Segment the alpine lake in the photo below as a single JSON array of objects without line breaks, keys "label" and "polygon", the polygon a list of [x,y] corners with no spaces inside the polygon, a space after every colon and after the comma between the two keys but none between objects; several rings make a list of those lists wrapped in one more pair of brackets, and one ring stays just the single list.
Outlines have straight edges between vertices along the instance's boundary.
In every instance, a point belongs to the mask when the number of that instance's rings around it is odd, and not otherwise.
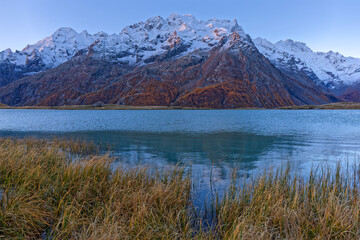
[{"label": "alpine lake", "polygon": [[259,172],[289,164],[294,172],[306,175],[312,167],[321,164],[333,166],[337,164],[348,164],[358,160],[360,152],[360,110],[42,110],[20,109],[2,109],[0,113],[0,137],[20,137],[80,139],[107,146],[109,153],[117,159],[114,167],[121,166],[130,167],[146,165],[149,169],[170,168],[179,165],[191,170],[196,191],[200,198],[207,198],[214,187],[220,194],[231,181],[244,179]]}]

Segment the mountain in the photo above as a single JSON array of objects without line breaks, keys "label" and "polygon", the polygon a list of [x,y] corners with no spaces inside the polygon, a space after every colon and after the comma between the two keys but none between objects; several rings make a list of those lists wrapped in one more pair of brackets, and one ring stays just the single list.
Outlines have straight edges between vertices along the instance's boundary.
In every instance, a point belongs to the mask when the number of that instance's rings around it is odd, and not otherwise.
[{"label": "mountain", "polygon": [[0,86],[3,86],[15,80],[26,76],[33,75],[39,72],[53,68],[69,60],[80,50],[88,47],[95,41],[103,36],[102,32],[91,36],[85,31],[78,33],[70,28],[61,28],[50,36],[32,45],[28,45],[21,51],[12,52],[10,49],[0,52]]},{"label": "mountain", "polygon": [[306,74],[310,78],[319,85],[324,85],[329,91],[345,101],[360,102],[360,59],[351,57],[344,57],[343,55],[331,51],[326,53],[320,52],[313,52],[305,43],[297,42],[290,40],[280,41],[274,44],[262,38],[258,38],[253,41],[260,52],[270,59],[270,60],[276,67],[289,74],[298,76],[302,74]]},{"label": "mountain", "polygon": [[[260,39],[252,40],[238,24],[236,20],[231,21],[214,19],[204,21],[198,20],[192,15],[171,14],[168,18],[155,17],[126,27],[118,34],[109,35],[104,33],[90,34],[85,31],[80,33],[68,28],[61,28],[49,37],[33,45],[29,45],[21,51],[13,52],[7,49],[0,54],[0,102],[10,105],[45,105],[90,104],[98,102],[134,105],[174,105],[198,107],[226,108],[247,107],[261,107],[270,108],[289,105],[318,104],[339,101],[337,97],[329,93],[327,87],[321,81],[328,84],[331,80],[318,77],[318,72],[294,56],[294,61],[285,58],[287,64],[282,65],[276,59],[277,49],[269,51],[265,46]],[[283,51],[282,55],[290,56],[290,48]]]},{"label": "mountain", "polygon": [[71,59],[79,50],[87,48],[94,43],[93,50],[97,53],[96,58],[113,62],[120,62],[129,64],[144,63],[151,62],[153,58],[158,56],[176,45],[182,45],[181,52],[191,52],[197,49],[210,49],[217,44],[220,39],[235,31],[245,38],[245,34],[242,28],[237,24],[236,20],[231,21],[214,19],[206,21],[200,21],[189,15],[181,16],[177,14],[172,14],[166,19],[159,17],[150,18],[145,22],[137,23],[126,27],[118,34],[109,35],[105,33],[99,33],[91,35],[85,31],[78,33],[70,28],[61,28],[52,35],[44,39],[33,45],[29,45],[20,52],[13,53],[8,49],[0,53],[0,62],[6,61],[17,66],[28,66],[30,61],[38,60],[38,65],[42,65],[44,70],[55,67]]},{"label": "mountain", "polygon": [[258,38],[253,41],[262,54],[269,58],[272,63],[279,68],[289,71],[303,71],[312,79],[323,83],[333,89],[351,85],[360,82],[360,59],[349,57],[344,57],[343,55],[331,51],[326,53],[320,52],[313,52],[305,43],[297,42],[290,40],[280,41],[274,44],[262,38]]}]

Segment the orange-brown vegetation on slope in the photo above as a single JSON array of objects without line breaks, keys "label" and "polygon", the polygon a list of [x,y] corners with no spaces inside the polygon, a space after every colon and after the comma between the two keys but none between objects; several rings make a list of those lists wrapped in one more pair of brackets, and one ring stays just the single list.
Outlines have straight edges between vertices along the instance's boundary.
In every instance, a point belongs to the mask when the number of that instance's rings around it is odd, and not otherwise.
[{"label": "orange-brown vegetation on slope", "polygon": [[131,66],[113,62],[110,63],[87,56],[78,55],[69,61],[51,70],[32,76],[21,79],[7,86],[0,89],[0,101],[13,106],[30,105],[51,105],[49,106],[91,104],[100,101],[106,104],[123,104],[137,106],[171,106],[225,108],[247,108],[251,107],[272,108],[285,106],[311,104],[320,104],[339,101],[336,97],[326,93],[313,82],[305,77],[297,79],[288,76],[273,66],[267,58],[260,54],[255,47],[242,48],[239,39],[235,38],[226,47],[222,45],[217,46],[207,53],[197,50],[185,56],[161,59],[145,65]]},{"label": "orange-brown vegetation on slope", "polygon": [[168,106],[175,100],[177,93],[177,89],[171,84],[155,80],[151,80],[142,84],[136,88],[134,88],[127,92],[123,97],[123,101],[126,105],[149,106],[156,105],[161,106],[166,105],[164,106]]},{"label": "orange-brown vegetation on slope", "polygon": [[81,96],[78,100],[77,104],[86,105],[91,105],[97,102],[102,101],[100,102],[112,103],[117,102],[115,101],[119,99],[115,96],[119,96],[122,92],[126,86],[125,85],[121,83],[116,83],[118,84],[114,84],[107,87],[94,92],[87,93]]},{"label": "orange-brown vegetation on slope", "polygon": [[264,92],[262,93],[251,87],[244,82],[240,81],[235,81],[231,83],[222,83],[201,88],[198,88],[180,98],[177,102],[180,106],[200,107],[209,108],[250,108],[256,106],[260,107],[273,108],[279,106],[285,106],[294,105],[291,99],[284,99],[276,92],[272,95],[268,92]]}]

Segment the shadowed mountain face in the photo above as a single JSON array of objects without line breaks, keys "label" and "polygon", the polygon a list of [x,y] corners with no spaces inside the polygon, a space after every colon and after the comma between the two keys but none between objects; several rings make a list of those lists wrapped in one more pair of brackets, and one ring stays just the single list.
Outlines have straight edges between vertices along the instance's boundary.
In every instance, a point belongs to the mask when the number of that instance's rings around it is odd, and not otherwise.
[{"label": "shadowed mountain face", "polygon": [[243,41],[238,34],[234,33],[227,37],[222,39],[219,44],[208,51],[196,50],[183,56],[178,56],[181,51],[181,45],[172,47],[164,54],[157,56],[150,62],[145,65],[136,66],[120,63],[104,61],[96,58],[91,48],[87,51],[80,51],[75,57],[61,65],[50,70],[20,79],[0,89],[0,102],[12,105],[47,105],[92,104],[98,101],[109,103],[132,105],[171,105],[195,107],[227,108],[256,107],[271,108],[290,105],[315,104],[337,101],[335,97],[322,91],[316,84],[305,76],[300,80],[289,76],[279,70],[252,45]]},{"label": "shadowed mountain face", "polygon": [[4,62],[0,63],[0,87],[5,86],[17,80],[30,75],[37,72],[38,71],[46,70],[46,67],[41,65],[37,65],[37,63],[31,62],[27,62],[29,63],[25,66],[19,66],[15,64],[8,62]]},{"label": "shadowed mountain face", "polygon": [[102,33],[91,35],[86,32],[79,33],[67,28],[60,29],[51,36],[33,45],[27,46],[23,51],[14,53],[10,50],[0,51],[0,102],[13,106],[30,105],[45,105],[49,106],[79,104],[92,104],[99,101],[111,104],[142,105],[154,105],[223,108],[248,108],[253,107],[270,108],[293,105],[320,104],[339,101],[335,96],[327,93],[327,89],[316,81],[316,77],[302,70],[277,67],[259,51],[251,39],[235,21],[213,19],[205,21],[197,20],[193,16],[173,14],[166,19],[157,17],[127,27],[118,35],[109,35]]},{"label": "shadowed mountain face", "polygon": [[353,102],[360,102],[360,83],[359,83],[349,86],[345,86],[339,89],[336,89],[335,95],[336,94],[340,96],[340,97],[346,101]]}]

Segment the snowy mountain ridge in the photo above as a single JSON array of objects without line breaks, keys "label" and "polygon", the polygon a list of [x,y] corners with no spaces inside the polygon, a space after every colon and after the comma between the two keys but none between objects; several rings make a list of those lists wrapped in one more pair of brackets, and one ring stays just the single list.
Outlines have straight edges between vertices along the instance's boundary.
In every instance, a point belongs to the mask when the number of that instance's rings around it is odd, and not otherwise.
[{"label": "snowy mountain ridge", "polygon": [[280,41],[275,44],[261,38],[256,38],[254,42],[259,51],[264,55],[269,58],[273,64],[280,68],[287,68],[296,66],[298,70],[309,73],[313,72],[317,77],[320,80],[330,87],[332,88],[343,85],[350,85],[360,81],[360,59],[349,57],[345,57],[339,53],[336,53],[331,51],[326,53],[322,52],[314,52],[304,43],[291,40]]},{"label": "snowy mountain ridge", "polygon": [[304,43],[296,42],[290,40],[280,41],[275,44],[261,38],[251,39],[238,24],[236,20],[231,21],[227,20],[212,19],[204,21],[196,19],[193,15],[181,15],[174,13],[165,19],[159,16],[151,18],[144,22],[140,22],[126,27],[118,34],[108,34],[101,32],[92,35],[85,31],[79,33],[70,28],[61,28],[50,36],[32,45],[28,45],[21,51],[12,52],[9,48],[0,53],[0,63],[14,64],[19,71],[25,71],[27,75],[53,68],[71,59],[78,51],[83,49],[92,50],[93,57],[112,62],[143,65],[165,57],[180,57],[198,50],[209,50],[221,44],[229,43],[228,39],[239,38],[243,47],[255,47],[276,66],[293,72],[300,71],[305,72],[308,76],[316,81],[320,80],[332,88],[342,85],[349,85],[360,81],[360,59],[345,57],[338,53],[330,52],[326,53],[314,52]]},{"label": "snowy mountain ridge", "polygon": [[235,19],[233,21],[213,19],[205,21],[197,20],[193,15],[179,15],[175,13],[164,19],[158,16],[149,19],[145,22],[140,22],[126,27],[118,34],[109,35],[102,32],[92,35],[85,31],[78,33],[70,28],[61,28],[50,36],[32,45],[29,45],[21,51],[13,52],[9,49],[0,52],[0,62],[8,61],[19,66],[26,65],[26,61],[39,59],[48,68],[52,68],[67,61],[75,55],[79,50],[87,48],[94,44],[93,48],[97,53],[99,57],[103,57],[111,61],[118,61],[130,64],[134,64],[160,54],[168,50],[182,44],[184,52],[188,53],[197,49],[209,49],[216,45],[222,38],[227,36],[234,32],[238,33],[245,41],[247,37],[243,30],[237,23]]}]

